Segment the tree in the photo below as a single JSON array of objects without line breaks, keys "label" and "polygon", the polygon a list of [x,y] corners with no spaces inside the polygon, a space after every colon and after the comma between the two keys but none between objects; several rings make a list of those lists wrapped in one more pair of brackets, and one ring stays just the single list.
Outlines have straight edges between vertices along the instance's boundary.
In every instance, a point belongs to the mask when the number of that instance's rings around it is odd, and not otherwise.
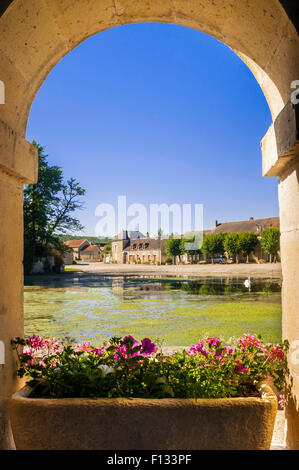
[{"label": "tree", "polygon": [[263,232],[261,237],[261,241],[262,247],[266,253],[270,254],[270,262],[272,262],[272,256],[276,257],[277,253],[280,247],[280,231],[278,228],[272,227],[267,227]]},{"label": "tree", "polygon": [[226,234],[224,241],[224,249],[229,255],[230,256],[234,257],[236,262],[238,263],[239,261],[238,257],[239,251],[239,244],[240,234],[235,232],[230,233]]},{"label": "tree", "polygon": [[185,254],[184,253],[191,257],[191,261],[193,264],[193,259],[194,255],[199,254],[201,253],[201,249],[191,249],[193,250],[188,249],[188,244],[190,243],[194,244],[195,240],[195,234],[194,236],[190,238],[191,237],[182,238],[180,244],[181,254]]},{"label": "tree", "polygon": [[165,247],[165,250],[167,255],[173,257],[174,263],[175,265],[176,256],[180,256],[182,254],[181,245],[181,238],[177,238],[171,237],[167,240]]},{"label": "tree", "polygon": [[163,232],[162,228],[160,227],[158,230],[157,234],[158,236],[159,241],[162,237],[163,233]]},{"label": "tree", "polygon": [[202,252],[206,254],[210,257],[212,257],[212,263],[214,263],[214,261],[213,257],[216,255],[222,255],[224,252],[224,234],[221,232],[214,234],[205,235],[203,239]]},{"label": "tree", "polygon": [[104,247],[103,250],[105,254],[107,254],[111,253],[112,246],[112,242],[110,239]]},{"label": "tree", "polygon": [[246,262],[248,263],[250,254],[258,244],[258,238],[256,234],[251,232],[243,232],[245,233],[240,233],[239,238],[239,253],[245,254],[247,258]]},{"label": "tree", "polygon": [[53,249],[63,250],[64,246],[62,242],[59,238],[59,234],[64,234],[68,231],[76,231],[84,228],[80,223],[78,219],[72,216],[73,211],[82,208],[82,203],[79,198],[84,195],[85,191],[73,177],[64,183],[62,169],[58,166],[50,166],[47,161],[47,155],[45,155],[43,147],[35,141],[31,142],[38,149],[38,161],[39,165],[38,178],[38,183],[26,185],[24,189],[24,268],[26,273],[30,272],[35,259],[45,257],[52,253]]}]

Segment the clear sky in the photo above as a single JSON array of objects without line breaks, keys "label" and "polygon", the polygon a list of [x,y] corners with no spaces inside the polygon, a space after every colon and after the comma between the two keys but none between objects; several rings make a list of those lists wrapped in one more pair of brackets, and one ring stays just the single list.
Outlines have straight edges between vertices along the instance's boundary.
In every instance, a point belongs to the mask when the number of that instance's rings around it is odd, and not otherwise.
[{"label": "clear sky", "polygon": [[51,163],[62,166],[66,178],[73,176],[86,188],[85,209],[77,214],[85,227],[85,235],[93,235],[98,218],[94,215],[96,206],[101,203],[116,204],[118,195],[126,195],[128,205],[132,203],[204,204],[204,228],[210,228],[215,220],[226,221],[278,216],[277,178],[263,178],[260,142],[271,123],[271,115],[262,91],[249,69],[226,45],[200,32],[180,26],[163,24],[134,24],[110,29],[88,39],[69,54],[53,69],[41,88],[33,104],[27,130],[27,140],[35,139],[45,146]]}]

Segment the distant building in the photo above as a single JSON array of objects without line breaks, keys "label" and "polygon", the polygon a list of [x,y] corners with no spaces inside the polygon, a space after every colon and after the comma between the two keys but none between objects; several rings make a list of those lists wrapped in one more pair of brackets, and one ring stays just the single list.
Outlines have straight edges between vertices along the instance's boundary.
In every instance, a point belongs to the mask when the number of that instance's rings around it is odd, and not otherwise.
[{"label": "distant building", "polygon": [[63,254],[63,259],[64,265],[69,265],[73,264],[74,258],[74,253],[72,248],[68,247],[67,248]]},{"label": "distant building", "polygon": [[144,236],[140,231],[123,231],[112,240],[111,249],[112,262],[123,264],[146,263],[158,264],[164,262],[166,257],[165,246],[167,239],[150,238],[149,236]]},{"label": "distant building", "polygon": [[73,261],[80,260],[81,258],[81,254],[82,250],[90,245],[89,241],[86,239],[82,239],[80,240],[70,240],[65,242],[65,245],[71,249],[72,249],[73,257]]},{"label": "distant building", "polygon": [[82,260],[87,262],[94,261],[100,261],[101,255],[103,248],[98,244],[90,244],[90,245],[84,248],[80,251],[80,256]]},{"label": "distant building", "polygon": [[274,217],[259,219],[255,219],[252,217],[248,220],[228,222],[224,222],[222,223],[216,220],[214,224],[214,228],[210,230],[206,230],[205,233],[208,234],[223,232],[227,233],[238,232],[238,233],[251,232],[258,234],[256,235],[261,235],[265,228],[269,227],[273,227],[280,228],[280,221],[279,217]]},{"label": "distant building", "polygon": [[[204,231],[205,234],[213,234],[221,232],[224,233],[230,233],[234,232],[241,233],[249,232],[256,233],[258,237],[259,241],[261,240],[261,236],[263,232],[266,228],[271,227],[280,228],[280,221],[279,217],[273,217],[258,219],[254,219],[252,216],[250,219],[241,221],[225,222],[222,223],[216,220],[213,229]],[[260,242],[259,243],[251,254],[249,258],[250,261],[261,262],[268,261],[269,255],[265,253],[262,247]],[[244,260],[246,256],[239,255],[240,261]],[[277,254],[277,260],[280,261],[280,251]]]}]

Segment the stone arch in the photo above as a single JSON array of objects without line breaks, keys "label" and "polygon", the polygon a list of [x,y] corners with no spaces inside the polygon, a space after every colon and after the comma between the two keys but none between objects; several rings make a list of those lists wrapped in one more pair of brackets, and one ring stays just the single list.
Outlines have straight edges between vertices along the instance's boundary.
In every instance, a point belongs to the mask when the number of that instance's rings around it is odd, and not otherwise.
[{"label": "stone arch", "polygon": [[[290,84],[296,75],[298,66],[296,51],[298,44],[298,36],[296,31],[279,2],[275,0],[251,0],[245,3],[233,0],[224,1],[182,0],[84,0],[73,2],[69,0],[14,0],[0,18],[1,37],[0,42],[0,75],[7,86],[7,102],[1,118],[12,128],[17,130],[24,137],[30,107],[37,92],[47,75],[62,57],[91,35],[119,25],[140,22],[157,22],[174,23],[190,27],[206,33],[225,43],[235,51],[254,73],[266,96],[274,120],[290,96]],[[287,73],[282,77],[280,73],[282,66]]]},{"label": "stone arch", "polygon": [[[0,19],[0,79],[5,85],[5,104],[0,106],[0,239],[2,243],[0,247],[0,314],[2,330],[0,339],[5,342],[7,362],[4,369],[0,371],[0,393],[3,402],[17,386],[14,374],[14,358],[8,351],[10,338],[22,335],[23,328],[22,303],[22,192],[23,182],[35,182],[37,174],[36,152],[25,139],[26,126],[31,105],[40,86],[53,68],[65,55],[90,36],[118,25],[140,22],[158,22],[173,23],[196,29],[208,34],[223,42],[233,49],[253,72],[267,99],[272,115],[273,123],[262,143],[264,175],[280,176],[280,206],[284,286],[283,290],[284,334],[291,341],[299,336],[299,294],[294,281],[299,274],[299,211],[298,176],[299,172],[298,127],[298,114],[290,102],[291,83],[299,77],[299,35],[279,0],[131,0],[22,0],[5,0]],[[290,408],[290,443],[299,447],[299,417],[295,398]],[[299,367],[293,369],[294,385],[294,397],[299,397]],[[0,433],[0,439],[6,434],[7,423],[4,419]]]}]

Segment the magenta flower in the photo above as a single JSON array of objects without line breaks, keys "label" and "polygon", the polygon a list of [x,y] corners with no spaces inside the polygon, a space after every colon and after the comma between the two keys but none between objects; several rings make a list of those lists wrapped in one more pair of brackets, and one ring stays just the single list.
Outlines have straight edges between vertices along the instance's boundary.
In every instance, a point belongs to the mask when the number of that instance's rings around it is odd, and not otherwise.
[{"label": "magenta flower", "polygon": [[95,348],[90,351],[98,356],[102,355],[104,353],[105,349],[105,347],[101,347],[103,348],[98,348],[100,349],[96,348]]},{"label": "magenta flower", "polygon": [[271,348],[272,349],[267,350],[267,354],[273,362],[274,361],[277,359],[279,363],[280,362],[284,359],[284,354],[285,356],[284,350],[277,344],[273,344]]},{"label": "magenta flower", "polygon": [[247,369],[243,366],[241,365],[237,365],[236,364],[235,369],[236,372],[247,373]]},{"label": "magenta flower", "polygon": [[281,408],[285,408],[286,400],[285,402],[285,397],[282,393],[280,396],[279,394],[279,398],[278,402]]},{"label": "magenta flower", "polygon": [[132,336],[127,336],[122,339],[122,342],[126,343],[116,349],[116,353],[113,355],[114,359],[126,358],[131,358],[140,355],[140,350],[137,351],[133,353],[127,353],[128,348],[129,349],[133,349],[139,346],[139,342],[135,340]]},{"label": "magenta flower", "polygon": [[144,338],[141,343],[142,347],[142,349],[141,353],[144,355],[151,355],[151,354],[156,352],[157,348],[155,344],[153,344],[149,338]]},{"label": "magenta flower", "polygon": [[205,356],[206,357],[208,356],[208,352],[205,350],[203,342],[200,342],[200,343],[192,345],[189,350],[188,353],[189,356],[195,356],[199,354],[201,354]]},{"label": "magenta flower", "polygon": [[23,364],[25,365],[23,366],[34,366],[34,360],[32,359],[27,362]]},{"label": "magenta flower", "polygon": [[263,350],[264,349],[264,345],[263,344],[258,338],[256,334],[252,335],[248,334],[244,334],[244,336],[239,338],[238,341],[238,342],[241,346],[241,350],[243,350],[247,348],[248,347],[253,347],[257,349]]},{"label": "magenta flower", "polygon": [[209,343],[209,348],[211,348],[215,346],[221,342],[221,340],[217,337],[213,338],[209,338],[208,342],[209,341],[208,345]]},{"label": "magenta flower", "polygon": [[28,346],[33,349],[42,349],[44,346],[44,338],[41,337],[37,335],[31,335],[33,336],[29,336],[27,340]]}]

